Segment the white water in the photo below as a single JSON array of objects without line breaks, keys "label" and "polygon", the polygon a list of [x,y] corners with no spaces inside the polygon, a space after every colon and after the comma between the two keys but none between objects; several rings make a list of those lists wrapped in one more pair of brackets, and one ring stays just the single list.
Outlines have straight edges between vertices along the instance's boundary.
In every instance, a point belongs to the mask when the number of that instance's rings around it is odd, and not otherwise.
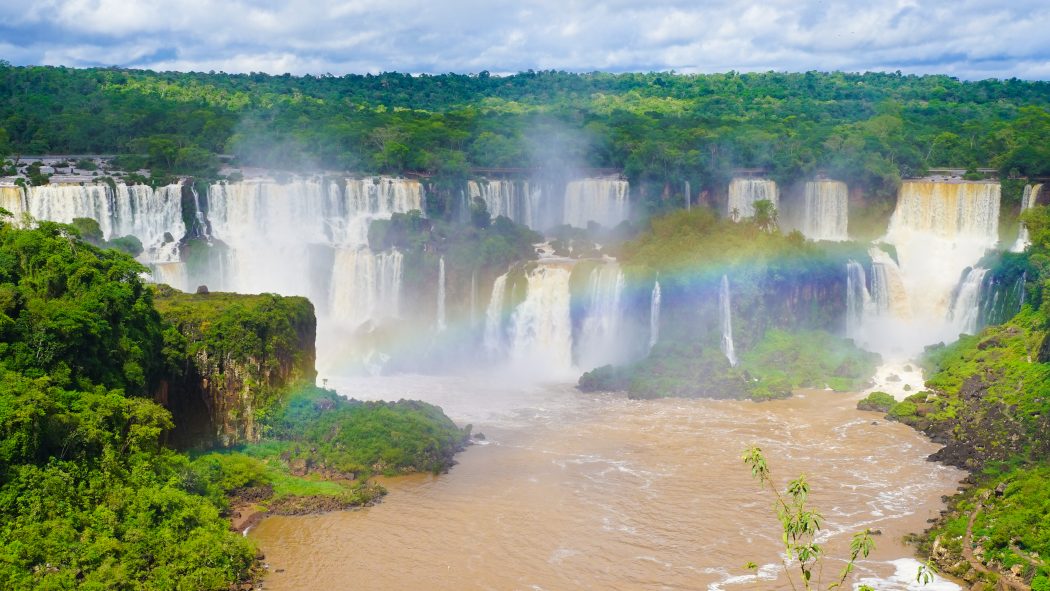
[{"label": "white water", "polygon": [[723,353],[732,366],[736,367],[737,361],[732,332],[730,290],[727,276],[723,275],[721,281],[719,296],[719,304],[721,325],[722,329],[721,342],[721,349]]},{"label": "white water", "polygon": [[873,305],[872,299],[868,290],[866,274],[863,265],[851,259],[847,264],[847,307],[846,330],[848,337],[857,340],[863,335],[863,325],[866,316]]},{"label": "white water", "polygon": [[890,561],[895,570],[894,574],[886,578],[872,577],[863,577],[854,584],[854,591],[858,590],[863,585],[882,591],[960,591],[960,586],[935,574],[929,583],[924,584],[917,580],[921,563],[913,558],[903,558]]},{"label": "white water", "polygon": [[650,330],[648,348],[650,352],[659,340],[661,301],[662,294],[659,281],[656,281],[652,290],[650,306]]},{"label": "white water", "polygon": [[622,298],[625,282],[625,276],[617,263],[610,262],[601,265],[592,270],[589,277],[587,308],[581,331],[577,366],[580,371],[588,371],[601,365],[622,363],[625,359],[624,344],[620,332],[622,320],[625,314]]},{"label": "white water", "polygon": [[[186,233],[181,206],[181,185],[173,184],[154,190],[149,186],[117,184],[115,192],[106,184],[94,185],[58,184],[30,187],[26,200],[28,211],[35,219],[69,223],[75,218],[90,218],[96,220],[106,240],[128,235],[135,236],[143,245],[144,251],[140,259],[144,262],[173,262],[178,260],[177,243]],[[165,233],[173,239],[165,241]]]},{"label": "white water", "polygon": [[446,288],[445,261],[443,255],[439,260],[438,292],[437,299],[437,329],[439,333],[447,329],[446,320]]},{"label": "white water", "polygon": [[754,202],[761,200],[771,201],[774,207],[779,209],[778,189],[774,181],[763,179],[734,178],[729,185],[727,207],[727,216],[734,221],[739,221],[754,216]]},{"label": "white water", "polygon": [[5,209],[11,213],[15,222],[17,223],[25,210],[25,197],[24,192],[20,186],[0,186],[0,208]]},{"label": "white water", "polygon": [[988,270],[983,268],[975,267],[968,271],[959,287],[957,294],[949,311],[949,320],[953,322],[954,328],[958,333],[975,334],[979,328],[979,324],[981,297],[981,289],[984,278]]},{"label": "white water", "polygon": [[[423,208],[424,196],[421,183],[413,180],[381,177],[345,180],[345,186],[333,181],[314,179],[298,179],[284,183],[263,179],[232,183],[217,183],[208,188],[209,216],[214,237],[230,247],[230,255],[218,288],[243,293],[275,292],[284,295],[305,295],[318,305],[319,316],[346,328],[355,328],[365,321],[399,317],[400,310],[402,257],[398,252],[372,252],[367,247],[368,228],[372,221]],[[317,280],[318,275],[328,278],[327,287]]]},{"label": "white water", "polygon": [[820,180],[805,183],[805,200],[801,231],[806,237],[814,240],[843,241],[848,239],[847,233],[848,221],[848,190],[846,184],[840,181]]},{"label": "white water", "polygon": [[563,223],[575,227],[586,228],[589,222],[595,222],[610,229],[629,218],[629,186],[627,181],[616,178],[590,178],[571,181],[567,184],[565,193]]},{"label": "white water", "polygon": [[507,274],[500,275],[494,282],[486,315],[486,321],[483,340],[483,347],[489,359],[495,359],[501,356],[504,350],[503,322],[504,304],[506,289]]},{"label": "white water", "polygon": [[400,314],[400,305],[403,258],[402,253],[395,251],[376,253],[364,248],[345,248],[336,252],[332,279],[330,307],[332,319],[350,329],[354,329],[365,321],[397,318]]},{"label": "white water", "polygon": [[524,301],[516,307],[511,316],[510,345],[510,357],[512,368],[525,372],[530,376],[554,379],[570,377],[574,375],[572,363],[572,334],[570,284],[571,266],[558,263],[544,263],[540,262],[527,275],[527,291]]},{"label": "white water", "polygon": [[499,216],[504,216],[515,222],[529,227],[533,229],[539,229],[541,193],[537,187],[532,187],[528,181],[495,180],[484,180],[480,181],[467,181],[467,193],[471,200],[479,197],[485,202],[490,216],[494,219]]},{"label": "white water", "polygon": [[994,247],[998,239],[998,223],[1000,188],[997,183],[962,182],[905,181],[900,189],[897,207],[891,219],[885,242],[895,247],[899,265],[881,250],[872,249],[873,263],[870,292],[874,305],[859,340],[867,347],[897,361],[913,358],[928,344],[955,341],[959,333],[958,318],[968,316],[968,312],[952,313],[953,296],[965,269],[976,264],[989,248]]},{"label": "white water", "polygon": [[[1038,197],[1042,189],[1042,184],[1025,185],[1022,199],[1021,210],[1021,214],[1037,205]],[[1013,252],[1022,252],[1030,243],[1030,237],[1027,229],[1023,223],[1019,223],[1018,237],[1010,250]]]}]

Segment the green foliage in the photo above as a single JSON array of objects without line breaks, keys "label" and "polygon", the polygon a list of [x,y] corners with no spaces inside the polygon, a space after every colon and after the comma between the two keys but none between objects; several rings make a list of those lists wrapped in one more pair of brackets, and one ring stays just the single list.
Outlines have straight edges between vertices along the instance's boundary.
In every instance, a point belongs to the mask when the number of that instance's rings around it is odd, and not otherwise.
[{"label": "green foliage", "polygon": [[821,331],[803,331],[793,332],[771,329],[753,349],[743,354],[738,367],[731,367],[719,347],[695,342],[660,342],[645,359],[623,367],[603,366],[582,375],[577,387],[584,391],[612,391],[625,390],[634,398],[683,397],[726,398],[763,400],[788,397],[795,388],[831,388],[840,391],[856,390],[872,376],[879,357],[856,347],[852,342]]},{"label": "green foliage", "polygon": [[100,250],[76,239],[76,231],[69,226],[40,221],[36,230],[21,230],[6,226],[0,227],[0,321],[0,366],[33,377],[50,375],[55,385],[85,388],[92,384],[125,389],[130,393],[144,394],[160,370],[161,320],[152,305],[152,294],[138,277],[144,268],[126,255],[112,250]]},{"label": "green foliage", "polygon": [[451,465],[453,456],[469,437],[470,427],[461,430],[441,412],[440,408],[419,401],[379,402],[363,402],[345,399],[330,391],[317,388],[307,388],[292,397],[287,404],[272,420],[274,438],[285,443],[284,452],[292,463],[302,461],[307,465],[362,476],[374,473],[393,474],[414,471],[445,472]]},{"label": "green foliage", "polygon": [[[824,520],[823,516],[817,511],[809,508],[808,503],[810,490],[804,474],[789,482],[782,493],[774,483],[772,473],[760,448],[753,446],[744,451],[742,459],[762,488],[768,488],[775,498],[775,508],[782,527],[782,537],[786,559],[783,563],[784,571],[793,589],[797,589],[795,581],[796,576],[801,588],[808,590],[825,588],[821,579],[823,572],[822,565],[826,556],[824,548],[816,541]],[[853,571],[857,560],[867,558],[875,546],[870,529],[855,534],[851,539],[849,556],[837,579],[826,586],[828,590],[840,588]],[[920,569],[919,578],[923,576],[924,571]],[[817,579],[812,578],[816,572]]]},{"label": "green foliage", "polygon": [[858,402],[857,407],[860,410],[876,411],[885,413],[889,411],[897,402],[893,396],[887,393],[879,391],[874,391]]},{"label": "green foliage", "polygon": [[889,416],[894,419],[901,420],[911,417],[917,414],[918,408],[915,403],[908,401],[902,401],[892,406],[889,410]]},{"label": "green foliage", "polygon": [[752,349],[741,356],[740,367],[758,380],[768,382],[789,390],[799,388],[830,388],[837,391],[854,391],[862,387],[871,377],[880,361],[879,355],[860,350],[853,342],[822,331],[787,331],[771,328]]},{"label": "green foliage", "polygon": [[596,166],[623,169],[637,186],[653,184],[645,199],[651,212],[667,208],[658,188],[690,179],[710,190],[722,186],[734,167],[763,167],[784,184],[823,170],[876,197],[893,195],[900,178],[932,167],[985,165],[1033,176],[1049,174],[1050,86],[1013,79],[966,82],[945,76],[906,76],[890,73],[730,73],[705,75],[524,72],[513,76],[380,74],[334,77],[154,72],[105,68],[83,69],[3,65],[0,69],[0,125],[11,135],[6,142],[15,153],[119,153],[127,171],[146,166],[158,171],[214,176],[218,153],[232,154],[243,164],[295,169],[316,168],[378,172],[420,171],[448,178],[463,178],[471,167],[539,167]]},{"label": "green foliage", "polygon": [[383,491],[363,481],[345,478],[326,481],[330,471],[353,470],[360,477],[376,472],[447,469],[469,430],[460,430],[435,407],[419,403],[361,403],[346,401],[327,391],[307,390],[286,406],[264,406],[277,437],[235,452],[206,454],[192,461],[163,444],[173,426],[172,415],[148,396],[162,379],[167,386],[186,369],[201,347],[211,347],[225,363],[248,360],[273,373],[270,356],[301,355],[312,379],[312,353],[289,349],[314,333],[312,306],[305,299],[231,295],[179,296],[158,288],[157,302],[181,331],[160,318],[150,290],[138,278],[144,269],[123,253],[99,249],[78,237],[81,232],[98,240],[97,228],[81,220],[78,227],[42,222],[35,229],[19,229],[0,223],[0,589],[148,589],[227,590],[251,579],[256,553],[251,541],[229,530],[227,496],[259,486],[272,492],[271,505],[288,512],[366,504]]}]

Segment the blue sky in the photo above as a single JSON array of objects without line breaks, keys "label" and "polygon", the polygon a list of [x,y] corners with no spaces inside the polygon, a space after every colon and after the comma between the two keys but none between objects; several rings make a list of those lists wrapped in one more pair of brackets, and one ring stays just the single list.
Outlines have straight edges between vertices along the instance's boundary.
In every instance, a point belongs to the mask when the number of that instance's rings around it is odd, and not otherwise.
[{"label": "blue sky", "polygon": [[36,0],[0,3],[0,58],[13,63],[79,66],[115,65],[163,70],[335,74],[389,71],[510,73],[528,69],[629,71],[674,70],[681,72],[847,70],[900,70],[907,73],[944,73],[967,79],[1013,77],[1050,80],[1050,1],[1006,0],[918,1],[841,0],[837,1],[769,0],[762,3],[726,0],[579,1],[575,0],[287,0]]}]

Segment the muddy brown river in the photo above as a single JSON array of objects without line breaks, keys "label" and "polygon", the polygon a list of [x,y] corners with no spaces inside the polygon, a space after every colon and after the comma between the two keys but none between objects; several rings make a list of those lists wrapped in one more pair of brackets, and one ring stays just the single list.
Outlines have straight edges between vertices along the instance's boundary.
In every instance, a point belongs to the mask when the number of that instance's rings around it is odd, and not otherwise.
[{"label": "muddy brown river", "polygon": [[[331,380],[341,392],[363,399],[419,398],[439,405],[459,424],[470,423],[488,439],[458,455],[458,464],[448,474],[408,476],[384,480],[390,493],[380,505],[359,511],[267,519],[249,532],[265,553],[270,572],[263,584],[266,590],[567,590],[790,589],[782,573],[780,531],[769,492],[760,490],[739,457],[751,443],[762,447],[781,485],[804,471],[812,484],[812,502],[827,518],[822,536],[831,556],[843,556],[851,533],[867,528],[881,530],[874,555],[860,563],[853,585],[863,581],[880,589],[958,589],[943,579],[923,587],[914,582],[917,563],[901,537],[921,530],[942,507],[941,496],[955,491],[963,472],[924,461],[938,447],[908,427],[854,409],[858,396],[808,390],[788,400],[763,403],[696,400],[631,401],[620,395],[581,394],[569,385],[511,386],[484,376],[444,378],[408,377]],[[843,563],[830,558],[823,571],[825,588]],[[743,568],[749,560],[761,565],[755,573]]]}]

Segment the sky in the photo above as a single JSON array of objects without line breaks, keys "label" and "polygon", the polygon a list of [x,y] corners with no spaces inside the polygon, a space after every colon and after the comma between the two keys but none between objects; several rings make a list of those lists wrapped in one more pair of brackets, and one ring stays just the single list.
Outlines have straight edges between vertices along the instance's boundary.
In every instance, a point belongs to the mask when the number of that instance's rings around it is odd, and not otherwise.
[{"label": "sky", "polygon": [[736,71],[874,70],[948,74],[965,79],[1003,78],[1050,79],[1050,0],[1018,0],[769,0],[762,2],[719,0],[285,0],[34,0],[28,2],[0,1],[0,58],[17,65],[118,66],[159,70],[334,74],[394,71],[417,73],[512,73],[529,69],[580,71],[675,71],[689,73]]}]

